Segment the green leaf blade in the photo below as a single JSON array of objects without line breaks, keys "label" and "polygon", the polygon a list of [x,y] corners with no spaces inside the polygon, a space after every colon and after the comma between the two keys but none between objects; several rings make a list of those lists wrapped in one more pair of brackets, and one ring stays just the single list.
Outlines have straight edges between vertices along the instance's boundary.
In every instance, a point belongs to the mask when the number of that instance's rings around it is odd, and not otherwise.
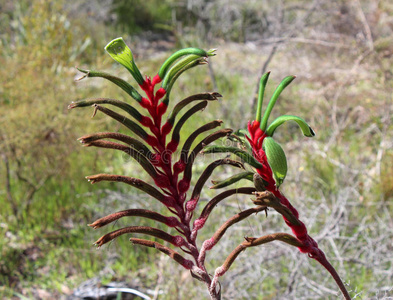
[{"label": "green leaf blade", "polygon": [[218,146],[214,145],[212,146],[208,146],[204,148],[202,152],[206,154],[207,153],[232,153],[239,157],[247,163],[252,166],[258,169],[263,168],[262,164],[257,161],[251,154],[236,147],[224,146]]}]

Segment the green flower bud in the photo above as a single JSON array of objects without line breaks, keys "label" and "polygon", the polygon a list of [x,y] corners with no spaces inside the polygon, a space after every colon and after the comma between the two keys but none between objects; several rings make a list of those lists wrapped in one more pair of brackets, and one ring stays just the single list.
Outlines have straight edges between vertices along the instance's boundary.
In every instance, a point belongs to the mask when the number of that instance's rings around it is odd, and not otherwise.
[{"label": "green flower bud", "polygon": [[140,85],[144,83],[144,79],[136,65],[134,61],[132,53],[129,47],[125,43],[122,37],[120,37],[113,40],[106,45],[105,49],[112,58],[124,66],[131,74],[137,82]]},{"label": "green flower bud", "polygon": [[272,170],[274,179],[278,188],[283,182],[286,176],[287,172],[287,162],[285,154],[281,146],[270,137],[265,137],[263,144],[263,149],[265,152],[267,159],[269,165]]}]

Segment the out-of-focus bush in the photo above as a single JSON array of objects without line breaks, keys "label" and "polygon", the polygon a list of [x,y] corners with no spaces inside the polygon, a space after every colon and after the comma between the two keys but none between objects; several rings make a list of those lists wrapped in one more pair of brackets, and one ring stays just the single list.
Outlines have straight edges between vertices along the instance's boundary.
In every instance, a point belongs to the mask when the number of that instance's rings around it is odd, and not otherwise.
[{"label": "out-of-focus bush", "polygon": [[[0,182],[1,193],[8,200],[0,209],[1,214],[6,220],[40,219],[43,215],[35,214],[30,215],[30,209],[38,197],[52,199],[56,198],[54,185],[46,184],[53,180],[60,184],[63,180],[69,182],[76,173],[68,167],[78,153],[77,143],[69,143],[75,139],[74,128],[84,120],[78,120],[78,114],[68,115],[67,104],[75,98],[77,88],[72,79],[75,73],[74,64],[78,63],[98,61],[103,53],[97,56],[96,49],[90,46],[92,40],[97,37],[91,36],[81,29],[83,23],[69,15],[62,1],[42,1],[3,1],[2,5],[1,21],[2,35],[1,33],[0,76],[2,85],[0,91],[0,107],[2,111],[0,119],[0,148],[2,163]],[[78,169],[78,163],[73,167]]]},{"label": "out-of-focus bush", "polygon": [[122,32],[126,32],[132,34],[138,33],[142,31],[153,30],[160,30],[164,28],[168,28],[171,22],[171,17],[173,0],[153,0],[149,1],[137,0],[130,1],[124,0],[112,0],[112,12],[115,16],[115,22],[116,24]]}]

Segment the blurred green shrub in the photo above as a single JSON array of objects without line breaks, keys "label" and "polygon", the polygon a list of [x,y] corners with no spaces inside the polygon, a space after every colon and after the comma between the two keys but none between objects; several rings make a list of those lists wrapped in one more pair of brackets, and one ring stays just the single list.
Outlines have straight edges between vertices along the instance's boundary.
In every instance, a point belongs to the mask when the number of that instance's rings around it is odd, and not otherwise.
[{"label": "blurred green shrub", "polygon": [[138,0],[129,1],[125,0],[113,0],[112,5],[112,11],[116,16],[116,20],[115,22],[121,32],[126,33],[133,34],[148,30],[158,30],[170,25],[171,17],[172,5],[174,1],[170,0],[152,0],[148,1]]},{"label": "blurred green shrub", "polygon": [[[68,117],[66,105],[76,94],[76,85],[70,80],[75,72],[73,65],[77,62],[90,62],[91,58],[99,57],[88,47],[94,37],[82,33],[80,21],[71,18],[64,8],[64,2],[42,0],[33,2],[25,1],[6,1],[2,4],[3,8],[0,19],[4,30],[1,35],[0,74],[2,85],[0,92],[0,107],[4,113],[1,117],[0,140],[0,151],[3,161],[0,179],[0,188],[8,201],[0,209],[0,215],[7,220],[39,219],[43,216],[30,210],[36,198],[54,198],[54,185],[44,185],[53,178],[59,186],[64,181],[71,181],[73,175],[68,167],[78,152],[77,143],[68,143],[76,138],[74,128],[84,121],[78,121],[77,116]],[[56,208],[61,209],[62,203]]]}]

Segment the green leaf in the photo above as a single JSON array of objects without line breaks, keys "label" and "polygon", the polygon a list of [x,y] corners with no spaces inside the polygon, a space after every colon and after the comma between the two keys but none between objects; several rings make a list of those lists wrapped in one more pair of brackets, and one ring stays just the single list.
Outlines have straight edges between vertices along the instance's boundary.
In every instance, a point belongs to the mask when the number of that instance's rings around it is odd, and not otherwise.
[{"label": "green leaf", "polygon": [[232,133],[232,129],[228,128],[224,129],[222,129],[215,132],[211,134],[206,137],[195,146],[191,152],[188,157],[186,166],[184,172],[184,178],[191,180],[192,176],[192,167],[195,160],[197,156],[201,151],[207,145],[217,140],[218,139],[228,135]]},{"label": "green leaf", "polygon": [[274,133],[277,127],[288,121],[295,121],[299,126],[302,131],[303,135],[307,137],[311,137],[315,136],[315,133],[309,125],[301,118],[296,116],[288,115],[282,115],[274,120],[270,125],[266,131],[267,136],[273,136]]},{"label": "green leaf", "polygon": [[287,172],[287,162],[285,154],[281,146],[270,137],[265,137],[263,144],[263,150],[265,151],[267,159],[269,165],[272,170],[274,179],[278,188],[282,184],[286,176]]},{"label": "green leaf", "polygon": [[171,81],[175,78],[176,74],[182,71],[187,65],[192,64],[196,62],[200,59],[200,55],[187,55],[181,59],[174,64],[169,70],[163,79],[162,83],[162,87],[167,91]]},{"label": "green leaf", "polygon": [[96,98],[92,99],[86,99],[75,102],[73,102],[67,107],[70,109],[80,107],[84,107],[91,106],[94,104],[109,104],[118,107],[122,109],[128,113],[138,121],[140,121],[142,117],[142,115],[133,107],[127,103],[119,100],[107,98]]},{"label": "green leaf", "polygon": [[123,115],[117,113],[105,107],[99,106],[101,105],[94,104],[93,106],[95,109],[100,111],[114,119],[128,128],[137,135],[145,141],[148,136],[148,135],[144,129],[136,123],[131,120]]},{"label": "green leaf", "polygon": [[239,129],[230,136],[228,138],[232,141],[236,142],[240,142],[242,146],[244,146],[249,150],[247,151],[252,152],[252,147],[247,138],[245,137],[248,135],[248,131],[245,129]]},{"label": "green leaf", "polygon": [[199,199],[201,191],[207,180],[215,169],[216,167],[227,164],[235,167],[244,169],[244,168],[243,164],[237,161],[229,159],[230,158],[223,158],[225,159],[220,159],[215,161],[208,165],[201,175],[199,177],[197,182],[196,183],[190,199]]},{"label": "green leaf", "polygon": [[255,173],[248,171],[244,172],[242,172],[234,175],[224,180],[220,181],[212,181],[212,182],[214,185],[209,188],[211,189],[217,189],[221,188],[226,187],[243,179],[247,179],[248,180],[253,181],[253,174]]},{"label": "green leaf", "polygon": [[164,99],[162,99],[162,103],[163,101],[167,106],[169,102],[169,97],[171,93],[173,85],[174,85],[176,81],[180,76],[182,74],[186,71],[202,64],[203,64],[203,60],[202,62],[200,57],[199,59],[195,60],[194,60],[178,70],[177,71],[177,72],[173,74],[173,76],[165,77],[165,82],[163,82],[162,86],[166,91]]},{"label": "green leaf", "polygon": [[180,119],[176,124],[172,133],[172,138],[171,140],[177,143],[180,141],[180,131],[184,124],[191,116],[197,112],[202,110],[207,106],[208,102],[208,101],[205,100],[197,104],[187,111]]},{"label": "green leaf", "polygon": [[213,93],[206,93],[196,94],[188,97],[177,103],[169,115],[167,119],[167,123],[174,124],[176,118],[179,112],[187,105],[195,101],[204,100],[212,101],[214,100],[218,100],[219,97],[222,97],[222,95],[216,92],[211,92]]},{"label": "green leaf", "polygon": [[125,43],[122,37],[120,37],[113,40],[106,45],[105,49],[111,57],[125,67],[131,74],[139,85],[143,84],[144,80],[141,74],[134,61],[132,53],[129,47]]},{"label": "green leaf", "polygon": [[227,153],[229,152],[234,154],[239,157],[247,163],[252,166],[258,169],[263,167],[251,154],[236,147],[220,146],[212,145],[214,146],[208,146],[204,148],[202,152],[205,153]]},{"label": "green leaf", "polygon": [[207,131],[215,128],[219,126],[223,123],[221,120],[215,120],[204,125],[194,131],[187,139],[184,143],[184,144],[181,151],[181,158],[185,160],[188,158],[189,151],[191,147],[192,144],[200,134]]},{"label": "green leaf", "polygon": [[86,74],[77,80],[80,80],[86,77],[99,77],[107,79],[121,88],[128,94],[137,101],[141,103],[142,97],[139,93],[138,93],[136,89],[129,84],[129,83],[122,79],[107,73],[103,72],[96,71],[90,70],[85,70],[78,68],[77,69],[81,72]]},{"label": "green leaf", "polygon": [[212,55],[210,49],[207,53],[205,50],[197,48],[186,48],[178,51],[173,54],[164,62],[159,71],[158,74],[161,79],[163,79],[171,65],[178,59],[183,56],[188,55],[196,55],[200,57],[207,57]]}]

